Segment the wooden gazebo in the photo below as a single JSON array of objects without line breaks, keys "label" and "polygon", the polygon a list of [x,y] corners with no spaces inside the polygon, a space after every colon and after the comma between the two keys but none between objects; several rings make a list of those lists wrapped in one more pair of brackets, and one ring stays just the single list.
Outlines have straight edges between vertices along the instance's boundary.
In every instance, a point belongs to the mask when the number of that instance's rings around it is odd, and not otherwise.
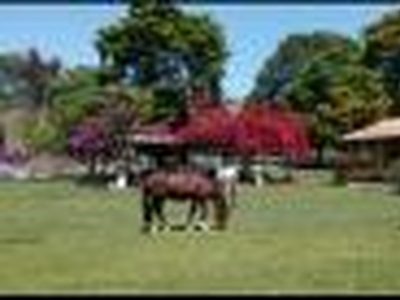
[{"label": "wooden gazebo", "polygon": [[157,166],[163,165],[167,163],[187,163],[189,160],[189,152],[208,152],[205,151],[215,147],[206,141],[207,149],[204,146],[205,142],[203,137],[194,136],[194,129],[204,129],[204,125],[209,121],[209,108],[214,107],[218,111],[225,110],[225,105],[214,99],[206,88],[202,87],[198,87],[193,89],[187,100],[187,113],[185,119],[170,119],[154,124],[143,126],[133,132],[131,139],[131,144],[138,154],[149,157],[153,164]]},{"label": "wooden gazebo", "polygon": [[185,161],[187,156],[187,149],[188,145],[175,133],[174,128],[170,126],[168,122],[159,123],[142,127],[131,135],[130,141],[138,156],[144,155],[151,160],[150,164],[156,166],[160,166],[164,165],[170,161]]}]

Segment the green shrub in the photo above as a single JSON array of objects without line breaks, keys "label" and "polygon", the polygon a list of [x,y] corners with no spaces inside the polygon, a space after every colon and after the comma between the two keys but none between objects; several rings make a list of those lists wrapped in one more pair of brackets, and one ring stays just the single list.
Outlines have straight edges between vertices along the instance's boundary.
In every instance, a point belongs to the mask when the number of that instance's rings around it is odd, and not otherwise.
[{"label": "green shrub", "polygon": [[22,139],[29,149],[35,152],[59,152],[63,150],[65,146],[65,139],[61,132],[59,131],[57,127],[44,117],[39,117],[26,120],[22,126]]}]

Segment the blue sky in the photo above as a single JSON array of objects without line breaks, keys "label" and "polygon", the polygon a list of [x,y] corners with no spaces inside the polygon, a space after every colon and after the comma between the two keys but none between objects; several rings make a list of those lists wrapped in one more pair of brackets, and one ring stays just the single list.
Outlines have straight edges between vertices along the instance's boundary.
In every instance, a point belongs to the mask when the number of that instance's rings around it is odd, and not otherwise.
[{"label": "blue sky", "polygon": [[[247,94],[253,85],[256,74],[267,56],[273,53],[281,40],[291,33],[305,33],[317,30],[329,30],[355,37],[359,36],[364,25],[378,19],[383,13],[395,9],[394,5],[353,5],[349,4],[321,5],[246,5],[242,4],[228,5],[203,5],[197,4],[184,7],[191,12],[209,12],[224,28],[227,39],[227,43],[231,53],[226,66],[226,74],[223,83],[226,96],[232,98],[239,98]],[[17,51],[25,51],[30,47],[37,47],[46,57],[57,56],[62,60],[63,64],[68,66],[83,65],[94,65],[98,64],[98,57],[93,46],[96,30],[124,14],[125,10],[123,6],[101,4],[83,5],[0,5],[0,52]]]}]

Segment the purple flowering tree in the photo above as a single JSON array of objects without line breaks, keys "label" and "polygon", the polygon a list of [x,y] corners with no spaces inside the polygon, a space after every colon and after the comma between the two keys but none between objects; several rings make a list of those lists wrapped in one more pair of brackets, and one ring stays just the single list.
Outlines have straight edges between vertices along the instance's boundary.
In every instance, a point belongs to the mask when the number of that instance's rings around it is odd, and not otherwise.
[{"label": "purple flowering tree", "polygon": [[97,166],[101,164],[107,164],[119,162],[123,163],[124,169],[130,161],[130,155],[131,151],[128,138],[137,121],[136,112],[132,104],[125,98],[121,94],[117,94],[118,90],[110,93],[108,99],[89,116],[86,118],[72,130],[69,138],[68,147],[69,152],[72,157],[88,166],[89,174],[95,175]]}]

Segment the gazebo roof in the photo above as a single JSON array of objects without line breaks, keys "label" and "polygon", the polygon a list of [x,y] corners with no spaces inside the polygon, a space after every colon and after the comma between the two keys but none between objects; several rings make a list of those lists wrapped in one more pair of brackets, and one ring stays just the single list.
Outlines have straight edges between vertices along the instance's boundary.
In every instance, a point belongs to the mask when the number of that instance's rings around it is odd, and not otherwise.
[{"label": "gazebo roof", "polygon": [[347,142],[358,141],[365,141],[380,140],[387,139],[400,138],[400,118],[392,118],[390,119],[382,120],[366,127],[349,133],[343,136],[343,141]]},{"label": "gazebo roof", "polygon": [[169,123],[164,122],[162,123],[158,123],[150,125],[144,126],[134,132],[131,137],[131,141],[135,144],[148,145],[163,145],[172,146],[177,145],[175,146],[181,145],[183,141],[175,134]]}]

